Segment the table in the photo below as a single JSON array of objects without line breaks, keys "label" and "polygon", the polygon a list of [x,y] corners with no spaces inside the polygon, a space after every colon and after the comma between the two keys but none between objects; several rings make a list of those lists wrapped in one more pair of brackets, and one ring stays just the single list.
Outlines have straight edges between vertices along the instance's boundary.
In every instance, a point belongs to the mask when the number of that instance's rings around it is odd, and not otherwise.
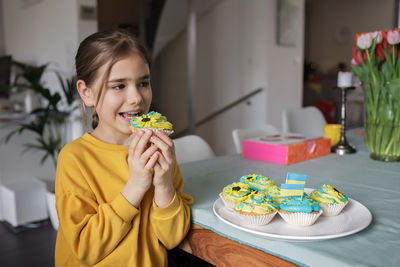
[{"label": "table", "polygon": [[[347,138],[349,142],[356,146],[357,153],[341,156],[334,154],[286,166],[260,161],[245,159],[238,155],[233,155],[218,157],[214,159],[182,164],[181,169],[185,184],[184,191],[194,197],[194,203],[192,207],[192,217],[193,223],[211,231],[215,234],[233,240],[250,248],[254,248],[300,266],[400,266],[400,163],[389,163],[376,161],[371,159],[363,141],[363,136],[356,134],[356,130],[347,130]],[[287,172],[303,173],[308,175],[306,187],[316,188],[325,183],[336,186],[351,198],[357,200],[369,209],[373,216],[373,220],[367,228],[353,235],[334,239],[309,242],[294,242],[275,240],[242,231],[226,224],[217,218],[213,212],[213,205],[223,187],[228,184],[238,180],[240,176],[252,173],[261,173],[277,181],[283,181]]]}]

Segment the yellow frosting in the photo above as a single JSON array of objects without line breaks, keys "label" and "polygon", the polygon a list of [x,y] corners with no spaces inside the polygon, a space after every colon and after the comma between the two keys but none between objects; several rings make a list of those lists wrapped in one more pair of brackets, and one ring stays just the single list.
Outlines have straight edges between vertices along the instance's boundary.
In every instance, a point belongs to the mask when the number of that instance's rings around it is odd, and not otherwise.
[{"label": "yellow frosting", "polygon": [[256,192],[252,194],[251,194],[243,200],[239,202],[236,203],[234,209],[242,213],[249,213],[262,215],[271,213],[276,211],[278,206],[277,205],[277,204],[272,202],[272,198],[260,192]]},{"label": "yellow frosting", "polygon": [[251,189],[259,191],[265,190],[269,188],[270,186],[275,185],[275,182],[267,177],[264,176],[260,174],[251,174],[243,176],[240,178],[240,182],[242,182],[248,184]]},{"label": "yellow frosting", "polygon": [[348,197],[344,195],[332,187],[332,186],[324,184],[323,186],[313,191],[310,195],[311,198],[318,203],[329,205],[334,204],[343,204],[348,202]]},{"label": "yellow frosting", "polygon": [[170,122],[168,122],[166,117],[161,115],[160,113],[152,111],[147,114],[133,118],[130,123],[132,127],[143,128],[147,128],[165,130],[172,130],[173,126]]},{"label": "yellow frosting", "polygon": [[277,203],[278,204],[280,204],[283,200],[287,198],[286,196],[282,196],[280,192],[280,187],[279,187],[276,185],[271,185],[265,192],[272,197],[273,201]]},{"label": "yellow frosting", "polygon": [[252,191],[247,184],[246,184],[239,182],[235,182],[231,184],[224,187],[223,190],[222,195],[225,200],[232,201],[239,201],[245,199]]}]

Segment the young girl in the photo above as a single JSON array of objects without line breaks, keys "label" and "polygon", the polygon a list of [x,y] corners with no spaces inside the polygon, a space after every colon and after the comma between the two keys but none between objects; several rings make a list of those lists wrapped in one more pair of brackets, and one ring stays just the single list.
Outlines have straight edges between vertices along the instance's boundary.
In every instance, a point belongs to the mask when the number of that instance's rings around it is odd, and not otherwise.
[{"label": "young girl", "polygon": [[57,237],[55,259],[56,266],[163,266],[167,265],[167,250],[176,247],[184,238],[190,228],[190,205],[193,201],[190,196],[182,193],[183,183],[181,174],[175,159],[174,145],[171,139],[162,132],[140,131],[135,134],[128,147],[123,146],[131,134],[129,123],[131,118],[149,112],[152,95],[148,57],[143,47],[130,35],[121,31],[97,32],[88,37],[80,44],[76,57],[77,87],[84,106],[93,107],[92,124],[94,130],[66,145],[59,154],[56,179],[56,205],[60,223]]}]

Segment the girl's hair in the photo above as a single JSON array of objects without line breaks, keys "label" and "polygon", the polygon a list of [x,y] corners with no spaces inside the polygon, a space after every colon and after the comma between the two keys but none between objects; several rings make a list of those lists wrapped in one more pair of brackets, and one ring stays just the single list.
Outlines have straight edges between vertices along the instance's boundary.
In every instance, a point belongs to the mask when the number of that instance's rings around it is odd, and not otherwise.
[{"label": "girl's hair", "polygon": [[[98,116],[95,110],[110,73],[111,69],[115,63],[133,53],[138,53],[146,62],[150,66],[150,57],[145,47],[140,43],[138,39],[134,37],[128,32],[124,30],[118,29],[97,32],[89,36],[80,43],[75,59],[75,63],[77,80],[83,80],[88,87],[92,86],[97,78],[100,78],[102,82],[99,89],[95,105],[91,114],[93,130],[98,126]],[[87,124],[86,117],[87,119],[86,109],[85,105],[81,101],[81,109],[85,124]],[[98,71],[105,63],[107,67],[103,77],[98,77]]]}]

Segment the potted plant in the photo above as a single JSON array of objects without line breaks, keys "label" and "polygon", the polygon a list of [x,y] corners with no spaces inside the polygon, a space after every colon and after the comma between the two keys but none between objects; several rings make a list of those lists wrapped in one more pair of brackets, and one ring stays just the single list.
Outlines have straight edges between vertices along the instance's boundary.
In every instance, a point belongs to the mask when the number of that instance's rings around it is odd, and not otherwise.
[{"label": "potted plant", "polygon": [[[14,135],[23,133],[25,131],[29,131],[33,133],[36,138],[29,143],[24,144],[25,147],[24,152],[31,150],[38,150],[44,152],[43,156],[40,160],[41,165],[47,160],[51,160],[56,170],[58,155],[64,144],[68,141],[67,130],[68,126],[71,122],[71,116],[77,108],[77,100],[76,80],[74,77],[70,78],[63,78],[59,71],[54,71],[61,86],[62,95],[57,92],[53,92],[45,86],[42,80],[43,74],[48,70],[49,64],[45,64],[36,66],[14,61],[13,63],[19,71],[11,85],[14,92],[24,91],[27,93],[32,93],[39,98],[41,105],[37,108],[33,109],[29,115],[29,119],[17,123],[17,127],[8,133],[5,138],[5,142],[8,142]],[[54,228],[57,229],[58,225],[57,215],[55,209],[54,182],[48,185],[48,197],[50,218]]]}]

